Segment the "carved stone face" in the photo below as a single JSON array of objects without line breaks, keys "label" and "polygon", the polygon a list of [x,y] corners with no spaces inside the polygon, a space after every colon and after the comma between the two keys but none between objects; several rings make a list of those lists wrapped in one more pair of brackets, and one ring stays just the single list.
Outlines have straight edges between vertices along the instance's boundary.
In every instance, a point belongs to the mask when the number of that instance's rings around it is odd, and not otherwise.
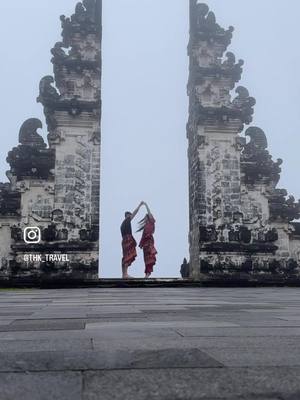
[{"label": "carved stone face", "polygon": [[80,217],[81,215],[81,208],[77,207],[75,209],[75,216]]},{"label": "carved stone face", "polygon": [[52,218],[54,222],[59,222],[63,221],[64,217],[63,215],[63,211],[61,210],[54,210],[52,213]]},{"label": "carved stone face", "polygon": [[236,223],[242,223],[243,221],[243,215],[244,214],[240,213],[236,212],[238,213],[234,213],[233,217],[233,221]]}]

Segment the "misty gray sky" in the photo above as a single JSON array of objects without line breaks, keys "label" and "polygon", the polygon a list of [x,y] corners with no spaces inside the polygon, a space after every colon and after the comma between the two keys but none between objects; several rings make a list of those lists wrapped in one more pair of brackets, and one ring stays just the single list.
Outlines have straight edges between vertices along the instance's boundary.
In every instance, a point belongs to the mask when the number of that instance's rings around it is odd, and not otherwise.
[{"label": "misty gray sky", "polygon": [[[101,232],[101,275],[107,277],[120,277],[120,259],[121,255],[119,227],[125,210],[134,208],[140,200],[147,200],[157,220],[156,240],[159,253],[155,276],[177,276],[183,257],[188,256],[188,206],[186,125],[188,101],[186,94],[188,71],[187,45],[188,41],[188,0],[103,0],[103,84]],[[274,157],[284,159],[282,178],[278,186],[287,188],[296,198],[300,197],[299,173],[300,161],[299,153],[300,139],[300,81],[299,76],[300,54],[298,40],[298,25],[300,14],[300,5],[298,1],[276,2],[272,0],[211,0],[206,2],[216,14],[218,22],[225,27],[232,25],[236,28],[230,49],[237,57],[245,60],[244,73],[240,84],[246,86],[257,101],[254,124],[265,130],[269,141],[269,148]],[[0,67],[2,80],[2,95],[0,99],[2,122],[0,157],[0,178],[6,182],[5,172],[8,168],[5,161],[8,151],[18,144],[18,131],[23,121],[30,117],[38,117],[44,121],[41,105],[36,103],[40,78],[52,73],[50,49],[60,38],[60,14],[70,15],[74,10],[76,0],[28,0],[24,2],[1,2],[0,7],[2,18],[0,29],[2,60]],[[133,276],[143,276],[143,261],[141,253],[136,263],[130,271]],[[46,139],[46,125],[42,133]]]}]

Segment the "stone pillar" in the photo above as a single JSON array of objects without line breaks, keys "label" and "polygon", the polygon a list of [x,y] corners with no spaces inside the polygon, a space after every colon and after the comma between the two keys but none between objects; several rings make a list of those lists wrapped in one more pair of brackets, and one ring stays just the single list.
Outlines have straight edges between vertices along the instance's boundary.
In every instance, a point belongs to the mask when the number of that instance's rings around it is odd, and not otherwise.
[{"label": "stone pillar", "polygon": [[203,274],[227,276],[255,272],[270,274],[286,271],[289,265],[295,266],[294,254],[298,255],[295,243],[300,228],[292,221],[300,217],[300,203],[291,196],[287,199],[287,191],[276,188],[280,178],[282,160],[273,161],[267,149],[268,145],[266,136],[261,128],[255,127],[248,128],[243,136],[244,126],[251,123],[254,111],[255,99],[250,97],[247,89],[236,84],[241,80],[243,60],[236,62],[234,54],[226,51],[232,39],[233,27],[226,30],[218,25],[214,13],[210,11],[208,6],[195,0],[190,0],[190,40],[188,49],[190,64],[188,89],[189,101],[189,120],[187,125],[189,169],[190,231],[189,238],[190,250],[191,277],[197,279]]},{"label": "stone pillar", "polygon": [[[102,0],[83,0],[77,3],[74,14],[69,18],[61,16],[62,32],[62,40],[56,43],[51,52],[53,56],[54,76],[45,76],[40,82],[38,102],[43,105],[48,131],[48,146],[37,131],[43,125],[38,119],[32,118],[24,122],[20,130],[19,145],[9,152],[7,159],[11,169],[7,173],[10,183],[0,184],[0,229],[3,236],[0,240],[0,279],[35,280],[77,280],[98,278],[99,241],[100,166],[101,74],[101,57],[102,23],[101,18]],[[34,228],[33,241],[26,241],[24,231]]]},{"label": "stone pillar", "polygon": [[247,89],[240,87],[236,88],[237,95],[232,101],[230,92],[241,77],[243,60],[236,63],[234,53],[227,53],[224,59],[224,54],[231,41],[233,27],[225,30],[216,23],[215,17],[205,4],[197,4],[197,1],[191,1],[190,34],[189,52],[190,62],[190,75],[188,87],[188,93],[190,100],[190,115],[187,129],[189,145],[190,219],[190,245],[192,274],[195,278],[199,276],[201,259],[200,249],[202,240],[206,235],[217,236],[219,227],[232,222],[241,212],[240,169],[240,139],[238,135],[243,128],[243,123],[250,123],[255,100],[249,96]]},{"label": "stone pillar", "polygon": [[68,240],[65,244],[65,251],[72,254],[72,263],[77,269],[79,265],[85,268],[89,277],[97,277],[99,242],[100,167],[100,140],[101,94],[100,90],[101,82],[101,0],[84,0],[77,4],[75,12],[71,18],[61,17],[62,27],[62,42],[57,42],[52,50],[54,70],[54,79],[50,76],[46,76],[41,80],[39,102],[43,103],[49,133],[48,137],[50,148],[55,150],[55,175],[53,221],[58,229],[68,229]]}]

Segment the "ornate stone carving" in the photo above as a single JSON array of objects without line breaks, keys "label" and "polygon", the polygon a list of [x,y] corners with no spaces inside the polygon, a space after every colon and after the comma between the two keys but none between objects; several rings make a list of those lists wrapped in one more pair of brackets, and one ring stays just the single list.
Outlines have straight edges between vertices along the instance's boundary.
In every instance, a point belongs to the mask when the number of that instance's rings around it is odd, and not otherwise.
[{"label": "ornate stone carving", "polygon": [[63,49],[61,48],[65,46],[64,45],[62,42],[57,42],[54,47],[54,48],[51,49],[51,52],[54,57],[53,58],[51,61],[54,63],[60,63],[64,61],[67,57],[67,55]]},{"label": "ornate stone carving", "polygon": [[57,86],[61,89],[60,87],[65,77],[66,71],[69,75],[73,71],[78,73],[82,73],[85,71],[93,71],[98,74],[100,59],[99,49],[93,47],[94,43],[87,40],[80,43],[73,43],[70,50],[69,50],[68,54],[61,48],[64,47],[64,43],[60,42],[56,43],[55,47],[51,51],[54,56],[51,61],[54,65],[54,73]]},{"label": "ornate stone carving", "polygon": [[244,60],[239,60],[236,64],[235,61],[236,59],[234,54],[231,52],[227,52],[226,55],[226,59],[223,61],[222,65],[222,69],[224,69],[231,74],[234,80],[234,82],[238,82],[241,78],[241,77],[243,70],[242,66],[244,65]]},{"label": "ornate stone carving", "polygon": [[245,136],[249,136],[251,140],[250,141],[249,143],[245,145],[245,152],[250,154],[254,154],[258,152],[259,151],[263,151],[267,149],[268,145],[267,139],[265,134],[263,130],[257,127],[251,127],[246,130],[245,135]]},{"label": "ornate stone carving", "polygon": [[96,131],[95,131],[91,133],[90,138],[89,140],[93,142],[95,145],[99,145],[101,141],[101,134],[100,130]]},{"label": "ornate stone carving", "polygon": [[3,216],[10,216],[19,215],[21,204],[21,194],[16,191],[12,191],[10,188],[10,184],[8,183],[0,183],[0,215]]},{"label": "ornate stone carving", "polygon": [[96,11],[96,4],[95,0],[83,0],[83,6],[85,7],[86,17],[87,19],[91,21],[95,21],[95,18],[97,14]]},{"label": "ornate stone carving", "polygon": [[[198,4],[198,0],[190,0],[190,40],[189,44],[190,72],[188,85],[189,107],[189,120],[187,126],[189,145],[190,236],[189,234],[192,276],[199,276],[199,272],[232,274],[236,271],[247,273],[259,273],[263,270],[271,274],[285,269],[295,271],[295,259],[299,259],[300,250],[296,251],[296,246],[300,247],[299,230],[294,230],[291,221],[300,217],[300,204],[291,196],[287,199],[287,192],[275,189],[280,177],[282,160],[273,161],[268,149],[267,137],[260,128],[252,127],[247,130],[244,137],[240,136],[245,124],[249,125],[252,121],[256,101],[244,86],[238,86],[236,90],[237,96],[231,98],[231,92],[241,77],[244,61],[237,61],[234,54],[226,51],[232,36],[233,28],[223,29],[216,21],[215,16],[206,4]],[[204,137],[200,142],[199,137]]]},{"label": "ornate stone carving", "polygon": [[33,118],[26,120],[23,124],[20,129],[19,136],[19,142],[23,145],[41,148],[45,148],[47,147],[42,136],[37,133],[37,129],[42,129],[42,123],[39,119]]},{"label": "ornate stone carving", "polygon": [[8,153],[7,161],[10,165],[12,173],[16,175],[18,180],[24,179],[29,177],[39,179],[48,179],[51,174],[51,170],[55,169],[54,168],[55,158],[53,151],[48,149],[43,150],[39,150],[38,148],[20,145]]},{"label": "ornate stone carving", "polygon": [[236,92],[238,95],[232,102],[232,104],[233,108],[238,109],[241,113],[241,118],[243,123],[250,124],[252,121],[252,116],[254,112],[254,108],[253,108],[256,103],[256,100],[252,97],[249,96],[249,92],[248,91],[245,87],[241,86],[240,86],[236,88]]},{"label": "ornate stone carving", "polygon": [[27,179],[26,181],[17,181],[16,186],[16,191],[20,192],[21,193],[25,193],[25,192],[30,190],[30,183]]},{"label": "ornate stone carving", "polygon": [[278,241],[278,233],[276,229],[277,228],[259,229],[257,233],[256,230],[252,230],[247,226],[243,225],[242,221],[238,223],[226,224],[218,226],[214,225],[200,226],[199,233],[200,243],[209,243],[220,242],[224,243],[237,242],[245,244],[256,243],[270,243]]},{"label": "ornate stone carving", "polygon": [[228,30],[222,29],[218,23],[217,25],[215,14],[211,11],[209,11],[209,7],[203,3],[197,4],[197,0],[192,0],[191,5],[192,9],[195,10],[195,13],[191,13],[191,22],[194,29],[201,39],[218,41],[223,44],[227,47],[230,43],[232,38],[232,34],[235,29],[231,26]]},{"label": "ornate stone carving", "polygon": [[65,141],[65,136],[63,132],[59,129],[50,130],[52,131],[47,136],[49,144],[51,144],[52,145],[62,143],[60,142]]},{"label": "ornate stone carving", "polygon": [[64,44],[67,48],[72,40],[72,35],[75,33],[80,33],[86,35],[90,33],[100,33],[101,28],[100,13],[100,2],[97,0],[84,0],[78,3],[75,8],[75,12],[70,18],[66,18],[63,14],[61,17],[61,21],[63,30],[62,33]]},{"label": "ornate stone carving", "polygon": [[226,55],[226,59],[223,61],[222,66],[226,68],[232,68],[239,64],[240,68],[244,63],[244,61],[243,60],[239,60],[238,64],[236,64],[236,58],[233,52],[227,52]]},{"label": "ornate stone carving", "polygon": [[56,88],[53,86],[54,80],[52,76],[47,76],[41,79],[40,86],[40,95],[36,100],[44,105],[44,112],[46,119],[47,125],[50,132],[57,128],[57,120],[55,115],[55,111],[67,111],[70,115],[74,116],[78,116],[84,111],[90,112],[94,112],[94,110],[99,109],[101,104],[98,91],[94,97],[94,101],[84,100],[79,100],[80,95],[76,95],[69,99],[62,99]]},{"label": "ornate stone carving", "polygon": [[80,240],[85,241],[89,241],[94,242],[98,240],[99,238],[99,226],[95,226],[90,229],[82,229],[79,231],[80,239]]},{"label": "ornate stone carving", "polygon": [[270,209],[270,216],[271,220],[275,221],[279,221],[290,222],[300,218],[300,200],[296,202],[294,197],[290,195],[287,199],[287,191],[284,189],[276,189],[270,197],[269,201]]},{"label": "ornate stone carving", "polygon": [[64,218],[64,213],[63,211],[59,209],[54,209],[56,210],[53,210],[52,214],[52,218],[53,222],[58,222],[56,223],[63,222]]},{"label": "ornate stone carving", "polygon": [[52,224],[47,227],[47,228],[43,230],[42,235],[42,239],[46,242],[50,242],[63,241],[68,240],[68,230],[66,229],[57,229],[56,225],[52,223]]},{"label": "ornate stone carving", "polygon": [[[21,279],[25,276],[33,279],[38,278],[97,279],[98,273],[99,234],[100,140],[100,122],[101,106],[100,93],[101,61],[101,0],[84,0],[76,5],[75,12],[71,18],[61,17],[63,39],[55,44],[51,51],[54,71],[54,77],[47,75],[40,81],[38,101],[43,105],[48,129],[49,149],[38,131],[43,126],[38,119],[28,119],[21,127],[19,137],[20,145],[10,151],[7,158],[11,168],[7,175],[10,182],[0,186],[0,225],[10,226],[12,241],[4,239],[0,247],[0,276],[15,276]],[[24,264],[23,253],[35,251],[72,253],[72,262],[64,264],[48,263],[37,265],[29,263]],[[23,228],[38,225],[42,233],[41,243],[32,245],[23,243]],[[8,260],[3,272],[3,258],[8,256]],[[3,228],[3,235],[7,234],[7,229]]]},{"label": "ornate stone carving", "polygon": [[11,228],[11,239],[12,239],[16,242],[21,242],[23,239],[23,232],[21,228],[19,226],[13,225]]},{"label": "ornate stone carving", "polygon": [[46,145],[42,137],[37,133],[37,129],[42,128],[42,124],[40,120],[32,118],[25,121],[21,127],[19,135],[20,145],[14,148],[8,154],[7,161],[11,168],[12,175],[16,176],[18,181],[29,177],[41,179],[48,179],[51,174],[51,170],[53,170],[55,162],[55,156],[53,150],[46,149]]},{"label": "ornate stone carving", "polygon": [[180,269],[180,272],[183,279],[186,279],[190,277],[190,268],[189,263],[188,263],[186,258],[184,258],[183,262]]},{"label": "ornate stone carving", "polygon": [[279,182],[281,169],[282,160],[278,158],[277,163],[273,161],[271,156],[267,150],[268,144],[266,136],[262,129],[255,127],[251,127],[246,130],[245,135],[246,136],[250,137],[250,141],[244,147],[242,154],[242,169],[244,176],[245,183],[250,184],[258,183],[262,181],[266,183],[273,183],[275,187],[278,182]]},{"label": "ornate stone carving", "polygon": [[37,102],[39,102],[43,104],[44,105],[51,104],[56,102],[60,100],[60,96],[57,90],[54,86],[52,86],[54,83],[54,78],[51,76],[46,76],[41,79],[39,87],[39,97],[37,98]]}]

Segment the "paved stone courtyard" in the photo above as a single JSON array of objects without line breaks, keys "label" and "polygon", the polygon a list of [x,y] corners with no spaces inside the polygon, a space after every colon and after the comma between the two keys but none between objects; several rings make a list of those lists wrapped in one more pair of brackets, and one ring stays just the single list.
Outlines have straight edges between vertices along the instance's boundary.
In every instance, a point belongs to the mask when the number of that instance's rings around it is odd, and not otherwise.
[{"label": "paved stone courtyard", "polygon": [[300,289],[284,288],[205,288],[154,288],[30,290],[0,291],[0,400],[62,400],[163,399],[170,400],[207,399],[300,400]]}]

